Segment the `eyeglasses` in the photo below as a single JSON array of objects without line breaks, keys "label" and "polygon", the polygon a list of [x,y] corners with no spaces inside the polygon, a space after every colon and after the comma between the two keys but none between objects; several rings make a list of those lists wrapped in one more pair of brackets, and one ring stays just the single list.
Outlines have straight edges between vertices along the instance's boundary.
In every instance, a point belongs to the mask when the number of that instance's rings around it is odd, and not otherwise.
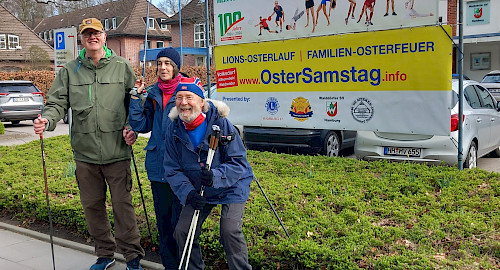
[{"label": "eyeglasses", "polygon": [[97,32],[85,32],[81,35],[86,38],[90,38],[92,35],[97,38],[102,37],[100,36],[104,33],[100,31],[95,31]]},{"label": "eyeglasses", "polygon": [[191,102],[194,98],[194,96],[190,95],[188,96],[176,96],[175,99],[177,102],[183,102],[184,98],[187,102]]}]

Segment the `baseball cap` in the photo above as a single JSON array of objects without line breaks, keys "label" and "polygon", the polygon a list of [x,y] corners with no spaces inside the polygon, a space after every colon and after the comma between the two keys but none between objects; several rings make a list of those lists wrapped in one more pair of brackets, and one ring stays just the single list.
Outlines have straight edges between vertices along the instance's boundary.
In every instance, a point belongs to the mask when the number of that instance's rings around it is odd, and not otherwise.
[{"label": "baseball cap", "polygon": [[104,29],[102,24],[99,19],[93,18],[88,18],[83,20],[81,25],[80,26],[80,34],[81,34],[86,30],[90,28],[98,31],[103,31]]}]

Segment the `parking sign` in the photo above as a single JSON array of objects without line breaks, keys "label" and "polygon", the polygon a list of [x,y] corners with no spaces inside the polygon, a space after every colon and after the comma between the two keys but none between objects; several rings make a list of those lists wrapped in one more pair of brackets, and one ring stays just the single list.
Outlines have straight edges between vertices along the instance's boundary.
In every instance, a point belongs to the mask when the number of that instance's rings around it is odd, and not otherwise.
[{"label": "parking sign", "polygon": [[78,53],[77,48],[77,33],[76,28],[72,27],[73,28],[66,28],[62,29],[54,30],[54,35],[55,39],[54,41],[55,63],[55,74],[67,63],[76,58],[76,54]]},{"label": "parking sign", "polygon": [[65,43],[64,32],[56,32],[55,37],[55,48],[58,50],[64,50],[65,48]]}]

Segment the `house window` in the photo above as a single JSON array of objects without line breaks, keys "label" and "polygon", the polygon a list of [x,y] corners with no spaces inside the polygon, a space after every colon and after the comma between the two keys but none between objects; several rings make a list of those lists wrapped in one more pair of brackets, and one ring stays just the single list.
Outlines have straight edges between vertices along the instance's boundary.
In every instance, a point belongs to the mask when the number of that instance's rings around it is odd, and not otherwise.
[{"label": "house window", "polygon": [[147,39],[146,48],[144,48],[144,43],[140,44],[140,50],[148,49],[152,48],[149,46],[151,46],[151,42],[152,41],[148,40]]},{"label": "house window", "polygon": [[53,39],[53,30],[49,30],[48,34],[49,32],[49,35],[48,39],[51,40]]},{"label": "house window", "polygon": [[16,35],[8,35],[8,41],[9,49],[16,49],[19,45],[19,37]]},{"label": "house window", "polygon": [[164,42],[162,41],[157,41],[156,43],[156,47],[159,48],[163,48],[164,46]]},{"label": "house window", "polygon": [[116,29],[117,27],[117,20],[115,16],[113,19],[112,17],[112,29]]},{"label": "house window", "polygon": [[206,57],[204,56],[197,56],[195,59],[195,65],[197,66],[201,66],[205,65],[205,63]]},{"label": "house window", "polygon": [[[166,24],[161,24],[161,29],[164,30],[168,30],[168,25]],[[163,19],[163,18],[159,20],[162,22],[166,21],[166,19]]]},{"label": "house window", "polygon": [[155,29],[155,19],[153,18],[149,18],[149,29]]},{"label": "house window", "polygon": [[194,24],[194,47],[205,47],[205,25],[204,23]]},{"label": "house window", "polygon": [[43,35],[43,39],[46,41],[48,37],[48,35],[47,31],[44,31]]},{"label": "house window", "polygon": [[0,49],[7,49],[6,36],[5,34],[0,34]]},{"label": "house window", "polygon": [[105,19],[104,22],[104,30],[109,30],[109,19]]}]

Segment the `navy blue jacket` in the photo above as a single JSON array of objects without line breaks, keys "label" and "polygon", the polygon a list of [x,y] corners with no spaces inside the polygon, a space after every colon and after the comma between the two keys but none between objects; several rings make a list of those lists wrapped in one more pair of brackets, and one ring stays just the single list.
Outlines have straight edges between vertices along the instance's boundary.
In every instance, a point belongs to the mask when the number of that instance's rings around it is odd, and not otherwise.
[{"label": "navy blue jacket", "polygon": [[147,150],[145,164],[148,176],[151,181],[166,182],[164,178],[163,159],[165,148],[165,136],[167,128],[172,122],[168,115],[172,107],[175,107],[175,95],[174,93],[163,110],[163,94],[156,82],[154,85],[147,88],[147,96],[144,103],[139,99],[131,99],[129,107],[129,123],[133,130],[140,133],[147,133],[151,131],[150,138],[144,150]]},{"label": "navy blue jacket", "polygon": [[198,179],[201,174],[201,164],[206,164],[209,146],[208,138],[212,132],[212,125],[219,125],[222,136],[233,135],[235,139],[226,143],[220,142],[214,155],[211,167],[214,176],[213,187],[205,187],[204,193],[207,203],[216,204],[245,203],[248,198],[250,190],[250,185],[254,175],[246,156],[246,150],[238,133],[231,123],[225,118],[218,108],[229,108],[225,104],[219,101],[205,101],[206,107],[210,106],[206,112],[207,128],[204,139],[197,148],[193,147],[187,132],[182,122],[176,114],[170,113],[171,117],[175,117],[174,121],[167,129],[165,143],[166,143],[164,164],[165,176],[173,191],[184,206],[189,192],[196,189],[190,179]]}]

